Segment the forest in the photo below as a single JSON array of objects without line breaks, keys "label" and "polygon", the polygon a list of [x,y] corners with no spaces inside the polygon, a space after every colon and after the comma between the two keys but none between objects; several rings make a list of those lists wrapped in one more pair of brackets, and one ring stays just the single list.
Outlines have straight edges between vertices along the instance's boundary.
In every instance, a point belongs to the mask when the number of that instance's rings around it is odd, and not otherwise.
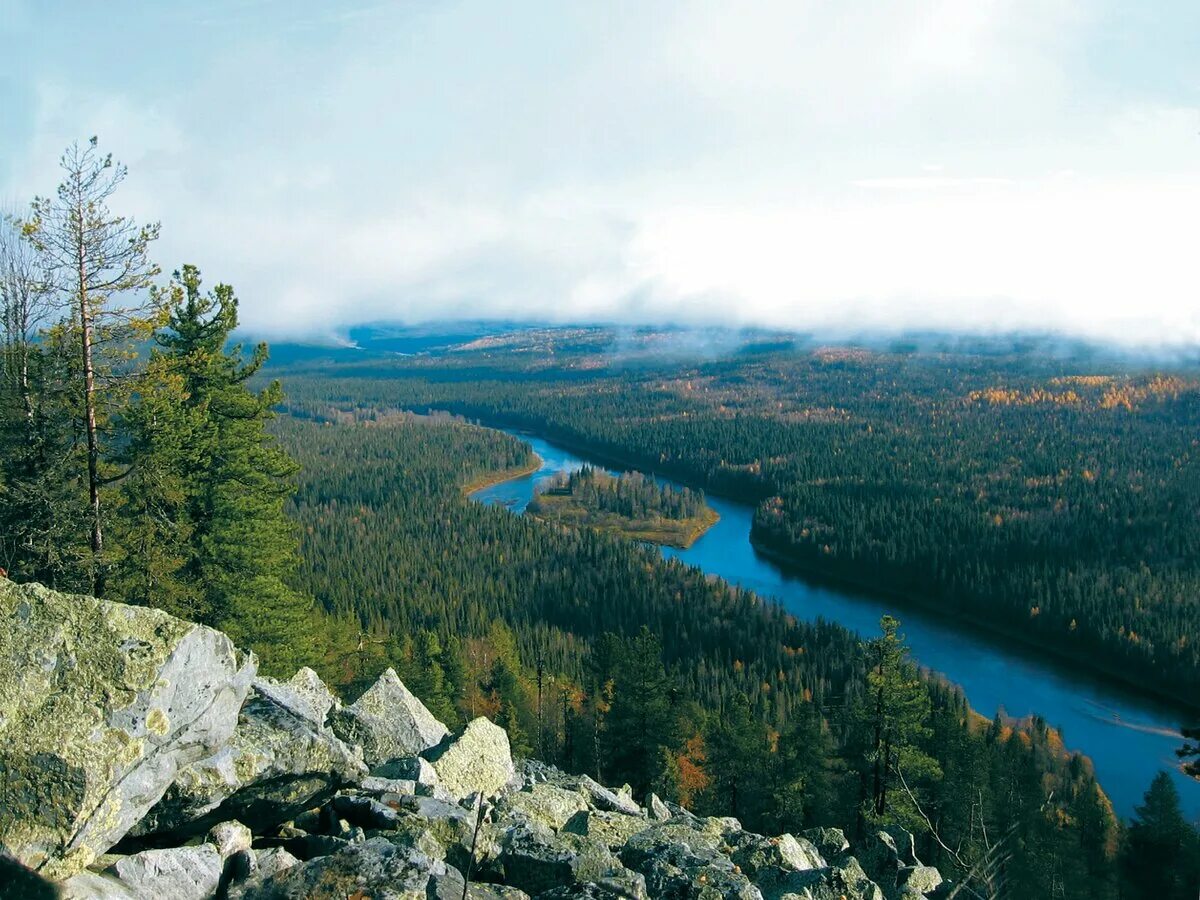
[{"label": "forest", "polygon": [[[230,284],[205,289],[198,268],[186,264],[165,279],[150,255],[159,230],[112,211],[125,171],[91,141],[64,153],[62,186],[0,231],[3,362],[0,381],[0,563],[9,578],[161,609],[221,629],[260,657],[260,672],[283,675],[309,664],[351,698],[390,664],[447,724],[486,714],[509,729],[516,751],[677,800],[703,813],[739,816],[749,828],[784,830],[835,824],[857,834],[878,821],[903,823],[918,833],[922,855],[979,897],[1191,898],[1200,869],[1200,841],[1166,775],[1155,780],[1131,823],[1118,822],[1086,759],[1066,752],[1057,733],[1040,720],[979,719],[957,688],[921,674],[906,652],[901,623],[889,615],[866,643],[836,624],[800,622],[772,603],[659,555],[655,549],[591,529],[560,529],[468,500],[463,489],[499,473],[529,469],[532,451],[520,440],[420,406],[520,417],[560,409],[557,428],[608,429],[608,449],[635,454],[638,422],[627,417],[666,376],[644,369],[605,377],[575,372],[544,385],[530,374],[480,381],[480,360],[408,362],[421,376],[344,371],[329,378],[266,371],[269,347],[237,343],[238,297]],[[693,424],[710,433],[721,471],[768,499],[780,495],[762,474],[807,458],[802,454],[739,463],[788,418],[697,415]],[[675,405],[692,387],[658,389],[669,412],[643,426],[660,447],[693,411]],[[1187,388],[1148,387],[1123,393],[1131,404],[1188,403]],[[727,402],[766,403],[745,375]],[[657,462],[685,466],[692,457],[659,449]],[[583,405],[573,384],[585,384],[592,412],[572,420]],[[1097,459],[1090,484],[1111,477]],[[1180,491],[1191,468],[1180,462]]]},{"label": "forest", "polygon": [[538,331],[527,348],[515,337],[499,350],[487,342],[403,359],[322,365],[318,381],[302,363],[288,369],[291,402],[299,408],[385,404],[445,410],[486,421],[525,428],[596,454],[758,505],[753,536],[759,546],[817,575],[844,580],[1020,636],[1047,650],[1195,706],[1200,687],[1200,386],[1195,369],[1161,370],[1081,355],[1044,355],[1017,347],[1003,352],[807,347],[761,342],[715,359],[675,359],[609,351],[612,335],[599,330],[563,331],[559,345]]},{"label": "forest", "polygon": [[637,472],[622,473],[614,477],[590,465],[579,470],[558,475],[539,487],[525,511],[540,520],[579,527],[590,527],[617,533],[632,539],[687,548],[717,521],[718,515],[704,501],[703,493],[686,488],[676,489]]}]

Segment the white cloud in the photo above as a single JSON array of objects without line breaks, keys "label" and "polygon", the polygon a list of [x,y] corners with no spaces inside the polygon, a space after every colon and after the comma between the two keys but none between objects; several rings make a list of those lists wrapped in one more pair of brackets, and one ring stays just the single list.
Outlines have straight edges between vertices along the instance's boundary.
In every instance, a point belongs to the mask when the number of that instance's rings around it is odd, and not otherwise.
[{"label": "white cloud", "polygon": [[364,320],[496,316],[533,318],[726,321],[800,327],[1055,328],[1120,340],[1200,341],[1191,244],[1200,193],[1200,111],[1186,94],[1112,85],[1090,68],[1105,10],[1064,0],[967,0],[887,5],[831,2],[580,5],[550,17],[536,4],[455,3],[430,7],[355,7],[348,18],[297,14],[287,30],[263,31],[255,16],[281,13],[273,2],[186,22],[194,41],[159,58],[153,77],[96,82],[67,70],[31,75],[32,121],[11,156],[9,194],[24,196],[53,189],[53,164],[66,141],[94,133],[131,166],[121,202],[140,217],[162,219],[164,268],[188,260],[239,289],[246,324],[274,334],[329,333]]}]

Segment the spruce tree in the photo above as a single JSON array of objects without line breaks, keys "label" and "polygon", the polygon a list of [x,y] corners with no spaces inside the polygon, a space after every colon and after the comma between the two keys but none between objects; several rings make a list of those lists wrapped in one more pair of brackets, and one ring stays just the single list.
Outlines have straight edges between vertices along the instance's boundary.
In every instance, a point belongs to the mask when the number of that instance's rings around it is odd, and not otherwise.
[{"label": "spruce tree", "polygon": [[171,392],[178,391],[178,412],[158,418],[155,413],[156,398],[143,397],[142,416],[151,420],[150,430],[159,429],[147,471],[161,459],[163,472],[176,471],[183,483],[161,490],[189,531],[181,551],[184,559],[172,577],[189,586],[187,596],[200,620],[225,630],[238,644],[258,651],[264,672],[289,675],[297,666],[313,662],[321,649],[322,623],[313,601],[292,587],[297,561],[297,535],[282,506],[292,490],[297,467],[266,430],[283,393],[277,381],[256,392],[246,386],[267,359],[267,345],[259,343],[247,357],[240,345],[226,346],[237,323],[237,300],[230,285],[218,285],[212,292],[202,293],[199,270],[184,265],[164,297],[168,325],[156,335],[156,364]]},{"label": "spruce tree", "polygon": [[1123,855],[1126,894],[1130,897],[1159,900],[1195,900],[1200,889],[1200,839],[1195,828],[1187,823],[1182,812],[1178,791],[1170,775],[1164,771],[1156,775],[1145,795],[1143,804],[1135,808],[1135,817],[1128,827]]},{"label": "spruce tree", "polygon": [[625,642],[620,663],[613,674],[613,702],[607,718],[605,739],[611,779],[630,783],[638,796],[644,796],[659,779],[663,763],[663,749],[672,745],[674,731],[671,704],[671,685],[663,665],[660,639],[643,625],[638,634]]}]

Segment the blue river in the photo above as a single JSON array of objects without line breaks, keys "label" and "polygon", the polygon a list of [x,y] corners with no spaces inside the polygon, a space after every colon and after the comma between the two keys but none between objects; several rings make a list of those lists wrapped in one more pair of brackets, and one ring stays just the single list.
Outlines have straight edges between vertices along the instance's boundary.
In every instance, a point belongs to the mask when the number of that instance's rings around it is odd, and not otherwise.
[{"label": "blue river", "polygon": [[[866,637],[877,633],[879,619],[886,613],[896,614],[916,662],[962,686],[973,708],[990,719],[999,709],[1018,717],[1036,713],[1061,731],[1066,745],[1091,757],[1099,779],[1119,815],[1129,818],[1157,770],[1167,770],[1174,774],[1187,817],[1200,823],[1200,783],[1181,774],[1173,751],[1183,742],[1178,732],[1187,712],[1078,672],[1023,645],[990,635],[951,619],[844,589],[816,585],[759,554],[749,541],[753,506],[709,495],[708,502],[720,515],[720,521],[687,550],[664,548],[662,552],[782,604],[798,618],[832,620]],[[595,461],[527,433],[509,432],[530,444],[544,462],[537,472],[482,489],[472,494],[473,499],[522,512],[540,481]]]}]

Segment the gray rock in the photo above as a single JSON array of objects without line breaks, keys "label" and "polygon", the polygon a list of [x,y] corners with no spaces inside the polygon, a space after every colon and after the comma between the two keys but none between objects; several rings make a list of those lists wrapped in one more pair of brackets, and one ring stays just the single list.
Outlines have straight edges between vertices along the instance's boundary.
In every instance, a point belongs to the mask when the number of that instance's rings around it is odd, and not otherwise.
[{"label": "gray rock", "polygon": [[361,745],[367,765],[375,766],[396,758],[414,756],[436,745],[448,734],[448,730],[403,684],[393,669],[388,668],[380,677],[356,702],[345,708],[332,710],[331,725],[336,735],[347,743]]},{"label": "gray rock", "polygon": [[773,872],[800,872],[826,868],[827,864],[813,844],[804,838],[797,839],[789,833],[770,838],[747,832],[741,832],[731,841],[732,847],[730,858],[752,879],[756,879],[760,873]]},{"label": "gray rock", "polygon": [[825,858],[831,860],[849,851],[849,843],[843,831],[837,828],[814,828],[803,831],[803,836],[816,846],[821,855]]},{"label": "gray rock", "polygon": [[654,793],[650,793],[647,806],[651,818],[660,821],[665,821],[671,817],[672,813],[665,803]]},{"label": "gray rock", "polygon": [[639,815],[641,811],[640,807],[628,796],[607,789],[586,775],[578,777],[578,788],[588,801],[590,806],[597,809],[624,813],[630,815]]},{"label": "gray rock", "polygon": [[123,882],[111,875],[85,870],[61,883],[62,900],[140,900],[139,896],[131,891]]},{"label": "gray rock", "polygon": [[438,746],[426,751],[425,756],[431,763],[441,784],[455,798],[461,800],[477,793],[485,797],[493,796],[516,778],[507,733],[486,718],[481,717],[471,721],[459,735],[445,740]]},{"label": "gray rock", "polygon": [[608,811],[586,809],[572,816],[563,829],[569,833],[587,837],[613,850],[623,847],[633,835],[649,827],[650,822],[644,818]]},{"label": "gray rock", "polygon": [[601,845],[581,840],[575,835],[555,835],[550,829],[527,822],[512,829],[502,841],[499,862],[503,871],[505,883],[535,895],[564,885],[612,880],[636,883],[640,881],[633,873],[629,873],[617,858]]},{"label": "gray rock", "polygon": [[18,585],[0,577],[0,711],[0,842],[22,861],[52,878],[64,879],[82,870],[126,834],[163,795],[181,768],[212,751],[230,736],[256,667],[253,658],[239,654],[225,635],[151,609],[56,593],[38,585]]},{"label": "gray rock", "polygon": [[344,900],[352,896],[391,900],[426,898],[431,878],[448,875],[448,868],[444,862],[430,858],[417,850],[396,845],[380,837],[347,847],[343,852],[312,859],[265,878],[254,877],[235,893],[242,900],[279,900],[284,897],[299,900]]},{"label": "gray rock", "polygon": [[902,893],[924,896],[933,892],[942,885],[943,879],[938,869],[928,866],[919,865],[903,868],[899,871],[896,881]]},{"label": "gray rock", "polygon": [[371,768],[371,776],[388,779],[396,779],[412,781],[418,784],[433,786],[438,783],[438,776],[432,765],[425,759],[419,756],[410,756],[393,759],[383,764]]},{"label": "gray rock", "polygon": [[144,900],[161,900],[166,897],[175,900],[208,900],[214,895],[221,880],[224,862],[216,847],[210,844],[144,851],[120,859],[113,868],[118,879],[135,896]]},{"label": "gray rock", "polygon": [[496,804],[496,816],[502,817],[514,814],[526,817],[555,830],[562,829],[573,816],[588,809],[581,794],[546,783],[537,783],[525,789],[504,794]]},{"label": "gray rock", "polygon": [[241,851],[250,849],[253,839],[250,829],[235,819],[215,825],[209,832],[205,841],[214,846],[223,858],[230,856]]},{"label": "gray rock", "polygon": [[215,821],[236,818],[258,832],[276,825],[333,793],[340,786],[357,782],[367,771],[360,757],[314,717],[325,708],[323,696],[329,692],[314,674],[303,670],[286,684],[263,678],[255,681],[254,688],[239,715],[236,729],[225,745],[207,757],[183,768],[166,794],[134,832],[141,835],[164,832],[199,833]]},{"label": "gray rock", "polygon": [[311,668],[302,667],[286,683],[264,677],[255,680],[254,687],[257,693],[270,699],[280,706],[319,725],[325,725],[330,709],[342,707],[340,701]]},{"label": "gray rock", "polygon": [[272,847],[256,851],[257,872],[260,877],[264,879],[297,865],[301,861],[283,847]]},{"label": "gray rock", "polygon": [[360,790],[379,795],[391,794],[400,795],[415,795],[417,791],[417,782],[409,780],[386,778],[382,778],[375,776],[367,776],[359,785]]}]

